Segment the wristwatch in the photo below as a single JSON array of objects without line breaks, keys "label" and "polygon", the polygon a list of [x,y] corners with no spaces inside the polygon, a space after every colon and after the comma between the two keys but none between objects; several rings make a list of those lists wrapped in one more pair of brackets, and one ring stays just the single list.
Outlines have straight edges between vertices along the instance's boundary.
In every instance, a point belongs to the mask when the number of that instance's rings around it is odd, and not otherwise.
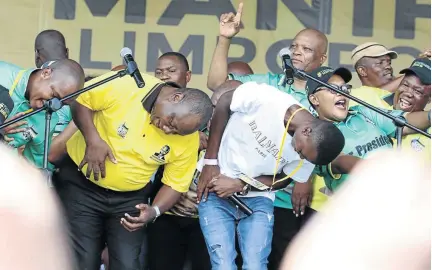
[{"label": "wristwatch", "polygon": [[156,220],[161,214],[159,207],[155,205],[156,206],[152,206],[153,210],[154,209],[156,213],[156,215],[152,222],[155,222]]},{"label": "wristwatch", "polygon": [[251,186],[248,184],[246,184],[243,188],[241,192],[240,191],[240,195],[245,196],[246,196],[251,189]]},{"label": "wristwatch", "polygon": [[203,165],[217,166],[218,164],[218,160],[216,159],[204,159],[203,161]]}]

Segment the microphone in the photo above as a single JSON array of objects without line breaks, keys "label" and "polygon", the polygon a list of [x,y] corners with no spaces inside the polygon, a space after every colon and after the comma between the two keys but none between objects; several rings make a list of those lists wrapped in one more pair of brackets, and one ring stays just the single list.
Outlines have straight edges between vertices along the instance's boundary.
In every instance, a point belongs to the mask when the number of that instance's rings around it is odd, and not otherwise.
[{"label": "microphone", "polygon": [[282,61],[282,67],[283,71],[285,74],[286,83],[289,85],[292,85],[294,81],[295,68],[294,67],[291,58],[291,54],[292,54],[289,48],[283,48],[278,54]]},{"label": "microphone", "polygon": [[127,68],[129,75],[133,77],[138,87],[141,88],[145,86],[145,83],[143,79],[136,63],[132,55],[132,52],[130,48],[126,47],[125,47],[120,51],[120,55],[124,60],[127,66]]},{"label": "microphone", "polygon": [[228,199],[234,204],[242,211],[248,216],[252,215],[253,213],[253,211],[245,204],[237,197],[239,196],[233,195],[231,196],[229,196]]},{"label": "microphone", "polygon": [[[9,90],[4,87],[0,85],[0,125],[2,125],[8,117],[10,113],[13,109],[14,107],[14,103],[9,94]],[[4,134],[4,130],[0,128],[0,140],[3,140]]]}]

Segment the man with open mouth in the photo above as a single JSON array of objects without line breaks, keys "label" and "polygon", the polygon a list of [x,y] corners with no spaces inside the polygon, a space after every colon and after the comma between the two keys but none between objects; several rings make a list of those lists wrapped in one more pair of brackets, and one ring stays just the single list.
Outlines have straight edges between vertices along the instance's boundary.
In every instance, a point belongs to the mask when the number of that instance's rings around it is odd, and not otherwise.
[{"label": "man with open mouth", "polygon": [[[334,192],[348,177],[347,172],[361,159],[367,157],[370,153],[379,151],[379,150],[393,147],[392,140],[388,137],[395,137],[396,127],[390,119],[371,110],[361,105],[350,107],[350,100],[334,91],[319,84],[309,79],[306,85],[309,101],[316,111],[319,119],[333,122],[340,130],[345,138],[345,145],[342,151],[343,154],[359,158],[345,159],[337,158],[329,166],[317,166],[315,170],[318,174],[323,176],[327,187]],[[351,86],[347,84],[352,78],[351,72],[345,68],[339,68],[335,70],[328,67],[320,67],[309,74],[314,77],[349,93],[350,93]],[[428,111],[412,112],[408,114],[401,110],[394,110],[388,112],[395,116],[404,116],[407,122],[423,130],[430,127],[430,115]],[[415,131],[405,128],[402,132],[409,135]]]},{"label": "man with open mouth", "polygon": [[[394,109],[401,110],[405,112],[419,112],[424,111],[426,106],[430,103],[431,97],[431,60],[428,58],[419,58],[414,60],[410,67],[402,70],[400,73],[405,75],[399,87],[393,96],[392,94],[393,99]],[[425,158],[426,164],[430,164],[431,159],[430,146],[430,139],[420,134],[413,134],[402,137],[402,149],[411,149],[422,154]],[[426,131],[430,134],[430,128]]]}]

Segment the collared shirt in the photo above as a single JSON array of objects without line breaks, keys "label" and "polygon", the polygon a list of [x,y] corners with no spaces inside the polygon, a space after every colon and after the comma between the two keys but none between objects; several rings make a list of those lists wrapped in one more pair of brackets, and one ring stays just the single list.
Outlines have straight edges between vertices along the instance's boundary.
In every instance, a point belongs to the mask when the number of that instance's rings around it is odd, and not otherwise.
[{"label": "collared shirt", "polygon": [[[8,144],[13,147],[17,148],[25,145],[23,156],[37,167],[42,169],[43,163],[44,137],[45,131],[45,112],[42,111],[25,119],[27,124],[23,125],[26,131],[7,135],[14,140]],[[21,112],[26,112],[31,109],[29,101],[26,99],[25,95],[30,75],[37,69],[31,69],[25,70],[15,65],[5,62],[0,61],[0,84],[9,90],[12,99],[14,103],[14,108],[10,114],[9,118]],[[59,119],[58,114],[53,112],[51,120],[49,138],[51,139]],[[48,168],[52,169],[53,167],[50,163]],[[22,76],[19,79],[18,75]]]},{"label": "collared shirt", "polygon": [[[184,136],[166,134],[150,122],[150,113],[157,96],[165,84],[161,81],[154,77],[143,73],[142,76],[146,83],[144,88],[138,88],[134,80],[129,76],[122,77],[102,85],[80,95],[76,101],[94,111],[94,124],[100,136],[110,147],[117,161],[117,164],[112,163],[108,158],[105,162],[106,168],[106,178],[95,181],[92,174],[90,181],[102,187],[117,191],[131,191],[143,188],[149,181],[160,165],[165,166],[162,182],[179,192],[186,192],[190,186],[198,158],[199,137],[198,132]],[[82,133],[78,131],[67,143],[67,151],[69,155],[76,164],[80,164],[85,154],[86,144]],[[115,74],[115,72],[110,72],[94,79],[86,84],[93,84]],[[82,171],[86,172],[87,164]]]},{"label": "collared shirt", "polygon": [[[378,88],[366,86],[361,86],[361,87],[353,89],[352,88],[351,95],[352,95],[376,107],[381,108],[387,108],[389,105],[389,103],[393,104],[393,100],[389,100],[390,95],[391,97],[393,96],[391,92]],[[350,107],[351,107],[355,106],[360,104],[354,101],[350,101]]]},{"label": "collared shirt", "polygon": [[[363,159],[371,154],[383,149],[393,148],[391,137],[394,137],[396,132],[396,127],[392,120],[361,105],[356,106],[351,108],[347,117],[343,122],[334,123],[339,129],[345,137],[345,145],[342,151],[343,154],[355,156]],[[337,179],[331,176],[328,170],[327,166],[317,166],[315,172],[323,176],[327,187],[331,190],[334,191],[345,181],[349,178],[349,175],[343,174]],[[393,116],[402,116],[405,112],[397,110],[389,111]]]},{"label": "collared shirt", "polygon": [[[265,74],[257,74],[243,75],[229,74],[229,79],[233,80],[237,80],[243,82],[243,83],[247,82],[252,81],[259,83],[264,83],[272,86],[283,92],[290,94],[293,97],[304,107],[309,109],[313,114],[314,110],[308,101],[307,94],[305,89],[295,89],[293,85],[286,84],[285,78],[285,74],[278,74],[269,73]],[[293,183],[284,189],[276,192],[276,196],[274,204],[277,207],[292,209],[292,205],[291,200],[292,189],[294,184]],[[313,201],[325,202],[328,197],[323,194],[314,194]]]}]

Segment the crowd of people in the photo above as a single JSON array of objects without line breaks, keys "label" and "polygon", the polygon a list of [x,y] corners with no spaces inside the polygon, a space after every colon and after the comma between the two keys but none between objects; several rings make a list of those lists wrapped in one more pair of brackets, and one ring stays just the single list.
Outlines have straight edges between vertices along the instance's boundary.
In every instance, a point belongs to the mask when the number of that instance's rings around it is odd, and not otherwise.
[{"label": "crowd of people", "polygon": [[[312,216],[319,216],[322,209],[345,184],[353,180],[350,175],[354,168],[363,165],[364,159],[381,150],[396,148],[397,127],[391,119],[303,76],[295,76],[292,84],[287,83],[286,74],[255,74],[246,62],[227,62],[231,39],[240,32],[243,3],[236,12],[220,16],[218,44],[215,49],[208,74],[207,87],[212,93],[210,98],[204,91],[187,87],[193,78],[187,58],[179,52],[167,52],[159,56],[154,74],[141,73],[146,85],[140,89],[131,76],[125,76],[100,85],[65,103],[61,109],[53,113],[49,133],[49,168],[53,173],[54,191],[61,202],[68,231],[76,269],[146,270],[221,269],[279,269],[285,253],[295,237]],[[431,99],[430,50],[426,50],[397,76],[393,74],[392,61],[397,61],[398,54],[375,42],[362,43],[352,51],[352,63],[361,85],[350,85],[353,74],[346,68],[323,66],[327,58],[328,38],[318,30],[308,28],[298,32],[289,48],[294,67],[342,91],[385,111],[430,134],[430,111],[425,111]],[[121,65],[100,76],[88,77],[80,65],[70,58],[65,38],[58,30],[44,30],[35,39],[35,68],[23,69],[8,62],[0,62],[0,85],[8,91],[15,105],[7,120],[12,120],[31,110],[44,106],[44,102],[53,98],[60,98],[110,77],[126,67]],[[6,143],[36,168],[43,168],[45,114],[41,112],[9,126],[3,130]],[[430,166],[430,139],[408,128],[403,128],[402,149],[413,151],[426,166]],[[231,201],[234,194],[253,212],[248,214]]]}]

